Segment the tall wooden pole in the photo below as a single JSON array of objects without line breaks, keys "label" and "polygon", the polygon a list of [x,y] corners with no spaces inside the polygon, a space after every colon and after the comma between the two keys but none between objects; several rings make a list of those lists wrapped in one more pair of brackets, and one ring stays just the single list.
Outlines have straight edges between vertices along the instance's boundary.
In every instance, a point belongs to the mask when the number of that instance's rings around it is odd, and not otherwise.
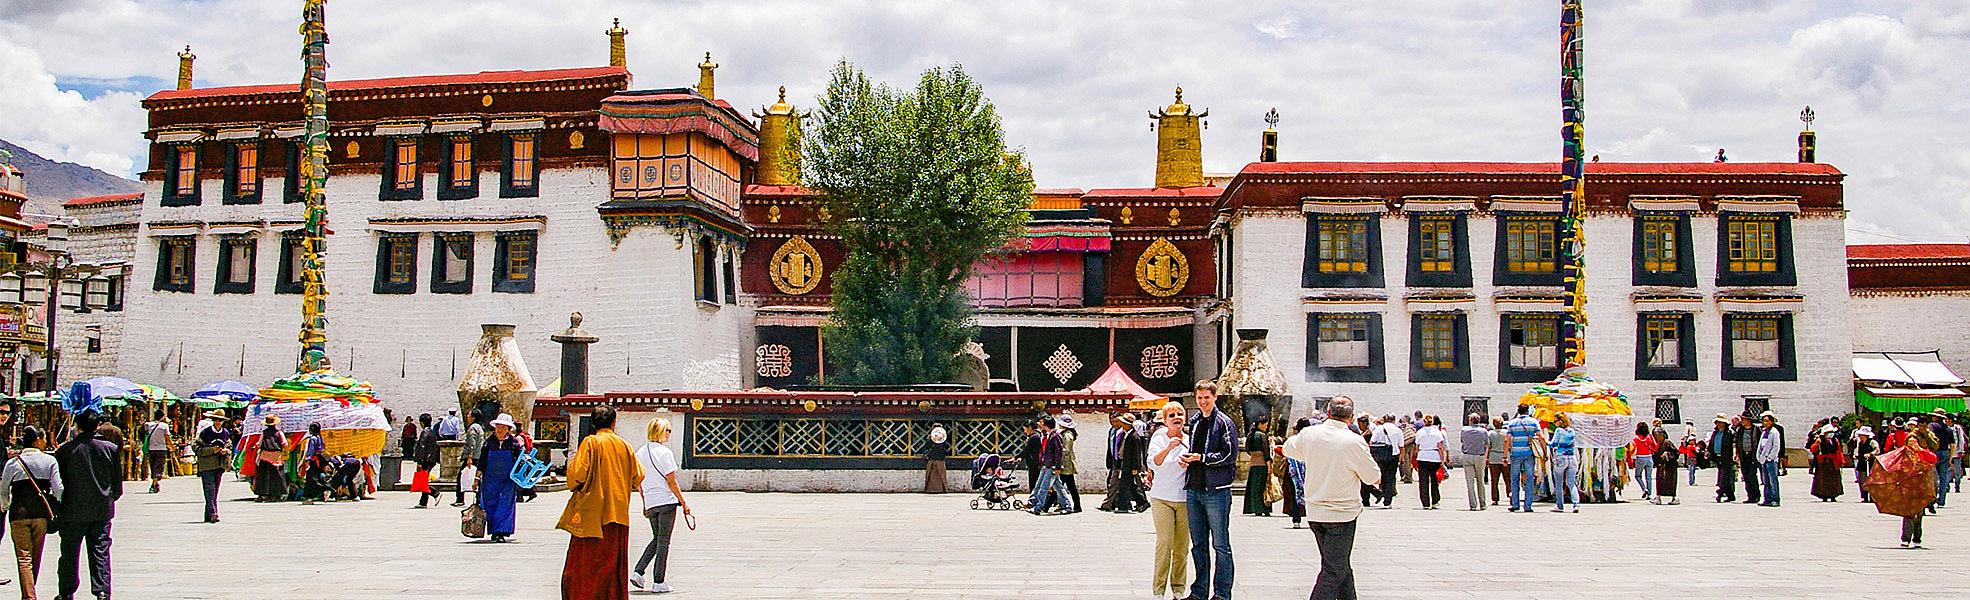
[{"label": "tall wooden pole", "polygon": [[324,260],[327,213],[325,192],[329,148],[328,135],[326,69],[325,50],[329,40],[325,30],[325,0],[304,0],[303,22],[300,29],[303,40],[304,75],[301,88],[307,118],[304,135],[305,153],[300,167],[301,193],[305,202],[305,219],[301,244],[303,256],[302,283],[302,325],[299,336],[301,350],[297,370],[304,373],[328,368],[325,306],[327,293],[324,286],[325,266]]},{"label": "tall wooden pole", "polygon": [[1584,223],[1587,199],[1584,193],[1584,106],[1582,0],[1562,0],[1561,32],[1562,108],[1563,113],[1561,179],[1565,213],[1562,219],[1560,236],[1565,288],[1564,301],[1565,314],[1560,333],[1563,355],[1567,365],[1584,365],[1586,361],[1587,306]]}]

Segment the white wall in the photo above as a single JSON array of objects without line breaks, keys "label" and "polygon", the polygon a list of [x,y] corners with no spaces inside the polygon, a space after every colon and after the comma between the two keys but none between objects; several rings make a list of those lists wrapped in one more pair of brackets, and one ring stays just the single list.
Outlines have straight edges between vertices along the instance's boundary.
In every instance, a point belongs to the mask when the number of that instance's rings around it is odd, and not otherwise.
[{"label": "white wall", "polygon": [[1923,351],[1940,350],[1942,361],[1960,376],[1970,372],[1970,309],[1970,292],[1932,292],[1919,295],[1878,295],[1856,294],[1851,299],[1851,318],[1847,324],[1854,351]]}]

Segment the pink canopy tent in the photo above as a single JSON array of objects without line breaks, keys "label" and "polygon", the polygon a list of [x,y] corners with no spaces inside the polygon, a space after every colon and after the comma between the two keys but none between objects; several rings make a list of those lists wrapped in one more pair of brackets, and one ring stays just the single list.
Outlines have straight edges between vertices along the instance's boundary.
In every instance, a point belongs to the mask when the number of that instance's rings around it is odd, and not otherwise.
[{"label": "pink canopy tent", "polygon": [[1105,372],[1088,386],[1087,391],[1099,393],[1125,393],[1134,397],[1129,403],[1129,410],[1155,410],[1167,402],[1167,397],[1148,391],[1132,379],[1117,363],[1112,362]]}]

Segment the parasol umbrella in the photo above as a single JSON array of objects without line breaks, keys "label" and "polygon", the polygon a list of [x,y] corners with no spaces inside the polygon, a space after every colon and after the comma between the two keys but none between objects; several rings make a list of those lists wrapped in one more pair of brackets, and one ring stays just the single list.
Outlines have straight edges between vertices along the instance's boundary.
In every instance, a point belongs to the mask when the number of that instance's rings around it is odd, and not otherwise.
[{"label": "parasol umbrella", "polygon": [[201,408],[209,409],[220,408],[242,408],[249,402],[258,398],[260,394],[251,386],[234,380],[224,380],[208,384],[191,394]]},{"label": "parasol umbrella", "polygon": [[130,380],[114,377],[99,377],[76,382],[64,393],[62,404],[64,409],[73,414],[99,409],[104,406],[120,406],[121,402],[105,404],[108,399],[142,394],[141,388]]}]

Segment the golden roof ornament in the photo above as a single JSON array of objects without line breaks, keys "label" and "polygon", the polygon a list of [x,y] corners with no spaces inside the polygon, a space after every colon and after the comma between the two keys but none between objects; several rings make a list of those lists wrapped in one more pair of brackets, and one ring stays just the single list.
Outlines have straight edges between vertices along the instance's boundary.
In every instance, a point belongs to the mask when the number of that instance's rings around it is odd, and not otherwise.
[{"label": "golden roof ornament", "polygon": [[764,114],[754,111],[753,116],[760,119],[760,150],[757,170],[759,183],[767,185],[795,185],[799,179],[799,153],[797,142],[800,132],[800,121],[802,117],[791,104],[786,103],[786,86],[780,86],[778,101],[765,109]]},{"label": "golden roof ornament", "polygon": [[625,38],[629,31],[621,27],[619,18],[614,18],[610,29],[605,32],[610,37],[610,65],[616,67],[626,67],[626,43]]},{"label": "golden roof ornament", "polygon": [[1148,114],[1155,121],[1151,128],[1158,132],[1155,188],[1177,188],[1200,187],[1205,185],[1201,162],[1201,119],[1208,117],[1208,110],[1196,111],[1182,100],[1183,91],[1180,86],[1175,88],[1175,102],[1162,109]]},{"label": "golden roof ornament", "polygon": [[714,84],[714,70],[720,66],[712,62],[711,53],[707,51],[703,62],[699,63],[700,75],[698,90],[699,94],[707,99],[715,99]]},{"label": "golden roof ornament", "polygon": [[783,85],[778,87],[778,97],[777,102],[766,108],[766,114],[777,115],[789,115],[793,114],[793,106],[786,102],[786,87]]},{"label": "golden roof ornament", "polygon": [[192,88],[193,68],[193,63],[196,57],[192,52],[188,43],[178,55],[179,61],[179,66],[176,85],[177,90],[186,90]]}]

